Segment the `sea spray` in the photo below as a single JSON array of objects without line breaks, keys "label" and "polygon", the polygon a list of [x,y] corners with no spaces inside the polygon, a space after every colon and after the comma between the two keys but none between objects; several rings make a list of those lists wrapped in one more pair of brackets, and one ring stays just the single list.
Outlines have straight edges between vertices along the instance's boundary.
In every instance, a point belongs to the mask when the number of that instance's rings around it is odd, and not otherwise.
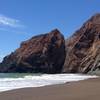
[{"label": "sea spray", "polygon": [[94,78],[98,77],[94,75],[95,76],[91,75],[93,76],[89,75],[75,74],[24,74],[26,73],[22,74],[20,74],[16,73],[18,74],[14,73],[16,74],[13,73],[9,74],[11,73],[7,74],[9,73],[5,74],[0,74],[0,92],[5,91],[16,89],[30,87],[39,87],[49,85],[58,84],[62,84],[68,82],[78,81],[90,78]]}]

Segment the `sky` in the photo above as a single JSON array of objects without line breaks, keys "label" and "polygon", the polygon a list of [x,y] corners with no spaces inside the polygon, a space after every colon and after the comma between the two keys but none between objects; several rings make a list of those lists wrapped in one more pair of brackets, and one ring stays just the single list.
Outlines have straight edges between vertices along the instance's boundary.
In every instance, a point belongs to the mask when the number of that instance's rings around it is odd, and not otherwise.
[{"label": "sky", "polygon": [[62,34],[67,38],[72,35],[75,31],[81,27],[83,23],[93,15],[97,13],[100,13],[100,0],[0,0],[0,59],[1,61],[3,57],[9,54],[15,50],[19,47],[21,42],[26,40],[36,35],[49,32],[52,30],[56,28],[59,29]]}]

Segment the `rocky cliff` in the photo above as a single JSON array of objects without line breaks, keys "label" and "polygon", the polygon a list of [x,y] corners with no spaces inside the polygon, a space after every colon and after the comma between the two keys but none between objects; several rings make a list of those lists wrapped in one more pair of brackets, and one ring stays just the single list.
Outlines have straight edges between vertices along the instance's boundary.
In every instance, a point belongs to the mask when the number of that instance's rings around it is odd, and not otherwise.
[{"label": "rocky cliff", "polygon": [[14,52],[13,52],[9,55],[4,58],[2,63],[0,65],[0,72],[34,72],[51,73],[60,73],[65,60],[65,43],[63,35],[56,29],[54,30],[49,33],[40,35],[33,37],[30,39],[21,43],[20,47]]},{"label": "rocky cliff", "polygon": [[71,72],[76,73],[78,72],[82,73],[86,73],[95,71],[100,70],[100,14],[96,14],[85,23],[83,25],[80,29],[73,34],[74,35],[70,37],[70,38],[66,40],[66,56],[65,63],[63,68],[63,72]]},{"label": "rocky cliff", "polygon": [[100,14],[97,14],[93,16],[85,23],[84,23],[82,27],[78,30],[69,38],[65,41],[63,35],[56,29],[46,34],[40,35],[33,37],[30,39],[21,43],[21,46],[16,51],[5,57],[3,61],[0,65],[0,72],[33,72],[52,73],[59,73],[63,72],[68,73],[91,73],[99,71],[100,73]]}]

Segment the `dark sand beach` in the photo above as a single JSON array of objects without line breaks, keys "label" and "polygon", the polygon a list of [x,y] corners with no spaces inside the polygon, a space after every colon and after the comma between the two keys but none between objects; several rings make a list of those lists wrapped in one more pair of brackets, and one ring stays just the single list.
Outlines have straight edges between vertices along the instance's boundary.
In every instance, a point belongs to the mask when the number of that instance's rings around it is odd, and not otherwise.
[{"label": "dark sand beach", "polygon": [[14,90],[3,92],[0,93],[0,100],[100,100],[100,78],[95,78],[97,79],[90,79],[77,82],[68,83],[59,85],[55,85],[42,87],[34,88],[27,88]]}]

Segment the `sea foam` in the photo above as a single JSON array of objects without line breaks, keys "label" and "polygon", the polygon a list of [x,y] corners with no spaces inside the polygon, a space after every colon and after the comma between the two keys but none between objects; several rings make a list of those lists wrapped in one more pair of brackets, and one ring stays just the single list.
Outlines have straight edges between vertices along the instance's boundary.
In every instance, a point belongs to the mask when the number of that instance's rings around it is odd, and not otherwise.
[{"label": "sea foam", "polygon": [[39,87],[49,85],[58,84],[62,84],[67,82],[71,82],[78,81],[90,78],[96,78],[97,76],[86,75],[74,74],[48,74],[36,75],[32,74],[34,75],[30,74],[32,75],[26,75],[23,77],[19,77],[15,78],[9,77],[0,78],[0,92],[5,91],[16,89],[30,87]]}]

